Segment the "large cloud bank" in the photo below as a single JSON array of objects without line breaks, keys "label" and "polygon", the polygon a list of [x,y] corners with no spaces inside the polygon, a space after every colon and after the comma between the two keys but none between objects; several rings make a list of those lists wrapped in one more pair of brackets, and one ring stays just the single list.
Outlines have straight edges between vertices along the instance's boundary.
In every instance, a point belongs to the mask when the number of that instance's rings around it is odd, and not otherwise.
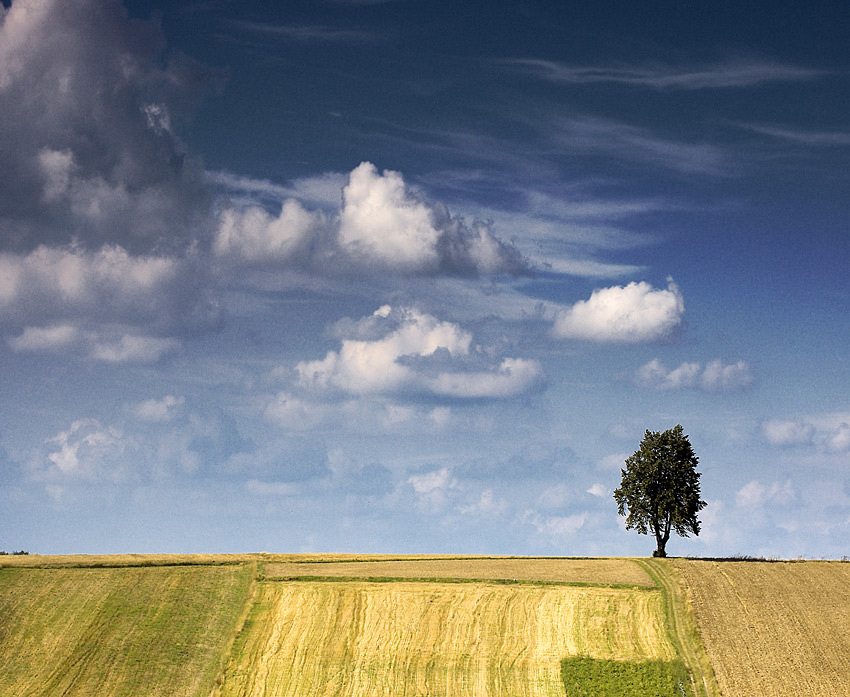
[{"label": "large cloud bank", "polygon": [[66,243],[75,240],[91,248],[110,241],[133,251],[185,244],[192,218],[203,209],[204,196],[199,168],[189,159],[172,126],[211,84],[212,73],[182,55],[165,58],[163,37],[157,23],[128,20],[126,10],[116,0],[17,0],[0,17],[0,123],[0,222],[4,226],[3,247],[26,252],[43,242]]},{"label": "large cloud bank", "polygon": [[[365,162],[337,182],[337,210],[309,209],[316,200],[281,197],[282,186],[259,201],[223,196],[216,202],[215,181],[187,151],[176,132],[204,94],[221,82],[223,75],[168,50],[158,22],[131,20],[119,0],[17,0],[7,9],[0,7],[0,318],[2,340],[16,352],[65,352],[109,362],[150,362],[178,348],[186,335],[217,326],[222,283],[245,280],[254,266],[279,271],[294,269],[325,278],[354,273],[368,278],[378,272],[427,275],[520,274],[529,269],[515,248],[497,239],[485,223],[468,224],[408,186],[399,172],[383,171]],[[447,392],[472,389],[455,381],[440,388]]]}]

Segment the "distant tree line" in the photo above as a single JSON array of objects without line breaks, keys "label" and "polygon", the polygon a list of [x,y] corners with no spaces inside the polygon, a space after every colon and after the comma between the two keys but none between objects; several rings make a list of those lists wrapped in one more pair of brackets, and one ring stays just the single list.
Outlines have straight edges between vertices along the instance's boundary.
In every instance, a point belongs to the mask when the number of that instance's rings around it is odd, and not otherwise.
[{"label": "distant tree line", "polygon": [[19,551],[14,551],[10,553],[8,553],[5,551],[0,551],[0,556],[7,555],[13,555],[17,556],[24,555],[29,555],[28,551],[21,550]]}]

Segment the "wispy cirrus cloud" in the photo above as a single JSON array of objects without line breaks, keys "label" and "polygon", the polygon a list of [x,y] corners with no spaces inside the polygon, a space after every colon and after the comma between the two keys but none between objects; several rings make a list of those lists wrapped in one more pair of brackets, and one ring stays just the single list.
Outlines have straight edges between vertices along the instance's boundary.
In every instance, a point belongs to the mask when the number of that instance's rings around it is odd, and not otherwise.
[{"label": "wispy cirrus cloud", "polygon": [[622,159],[651,164],[679,173],[724,176],[729,174],[729,159],[723,148],[710,143],[691,143],[662,137],[649,130],[629,124],[598,117],[577,117],[557,120],[551,124],[552,131],[551,136],[555,142],[574,151],[603,154]]},{"label": "wispy cirrus cloud", "polygon": [[816,147],[835,147],[850,146],[850,133],[842,131],[805,130],[762,124],[739,124],[740,127],[756,133],[803,146]]},{"label": "wispy cirrus cloud", "polygon": [[370,42],[379,38],[373,32],[357,29],[340,28],[326,25],[306,24],[275,24],[241,20],[231,21],[231,25],[240,30],[257,34],[298,42],[344,43],[359,42]]},{"label": "wispy cirrus cloud", "polygon": [[660,90],[692,90],[748,87],[777,82],[796,82],[816,79],[825,75],[825,71],[765,60],[734,60],[699,66],[648,65],[638,66],[585,66],[531,58],[517,58],[500,61],[504,65],[549,82],[578,85],[599,84],[612,84]]}]

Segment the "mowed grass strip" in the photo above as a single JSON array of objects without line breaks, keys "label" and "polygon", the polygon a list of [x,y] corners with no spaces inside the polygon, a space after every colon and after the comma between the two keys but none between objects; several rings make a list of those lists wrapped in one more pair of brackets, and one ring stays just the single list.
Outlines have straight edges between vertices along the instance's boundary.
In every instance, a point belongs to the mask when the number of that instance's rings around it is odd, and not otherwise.
[{"label": "mowed grass strip", "polygon": [[652,590],[555,586],[509,586],[477,583],[453,584],[406,582],[383,583],[321,581],[317,582],[263,583],[253,614],[236,644],[222,687],[222,697],[306,697],[316,695],[327,697],[402,697],[417,695],[535,697],[564,697],[560,661],[571,654],[624,661],[673,660],[676,655],[664,628],[661,592]]},{"label": "mowed grass strip", "polygon": [[524,558],[472,558],[462,559],[425,559],[300,562],[274,562],[263,564],[263,576],[268,579],[292,579],[308,577],[335,577],[369,579],[438,579],[514,581],[648,587],[653,586],[653,579],[635,562],[628,559]]},{"label": "mowed grass strip", "polygon": [[811,561],[787,562],[737,561],[709,561],[677,559],[672,562],[685,581],[702,639],[724,697],[814,697],[850,695],[850,563]]},{"label": "mowed grass strip", "polygon": [[253,566],[192,567],[0,569],[0,695],[107,697],[209,697],[247,600],[253,577]]}]

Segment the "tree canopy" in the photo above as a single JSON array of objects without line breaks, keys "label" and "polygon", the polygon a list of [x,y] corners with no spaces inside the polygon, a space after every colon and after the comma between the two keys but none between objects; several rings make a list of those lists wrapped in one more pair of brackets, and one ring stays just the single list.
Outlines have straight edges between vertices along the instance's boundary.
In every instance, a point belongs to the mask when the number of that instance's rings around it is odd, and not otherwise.
[{"label": "tree canopy", "polygon": [[690,534],[699,535],[700,524],[696,514],[707,505],[700,497],[700,473],[696,470],[698,459],[680,424],[663,432],[646,431],[639,449],[626,460],[620,487],[613,493],[621,516],[626,516],[626,529],[633,529],[642,534],[654,534],[658,545],[652,556],[666,557],[666,546],[672,530],[686,538]]}]

